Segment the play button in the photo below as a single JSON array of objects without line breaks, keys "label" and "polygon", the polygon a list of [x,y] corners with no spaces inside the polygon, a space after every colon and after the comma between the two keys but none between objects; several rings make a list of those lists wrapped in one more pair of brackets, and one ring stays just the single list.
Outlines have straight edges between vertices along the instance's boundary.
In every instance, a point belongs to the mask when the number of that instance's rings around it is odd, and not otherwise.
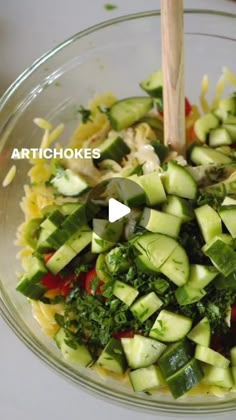
[{"label": "play button", "polygon": [[131,212],[131,209],[127,206],[123,204],[117,200],[112,198],[109,199],[108,214],[108,219],[110,223],[113,223],[121,219],[127,215]]},{"label": "play button", "polygon": [[130,179],[114,177],[101,182],[91,189],[87,197],[86,208],[86,219],[92,228],[94,233],[100,238],[107,241],[112,241],[113,236],[115,240],[115,233],[121,229],[124,233],[127,224],[132,222],[134,224],[146,202],[146,196],[144,191],[138,183]]}]

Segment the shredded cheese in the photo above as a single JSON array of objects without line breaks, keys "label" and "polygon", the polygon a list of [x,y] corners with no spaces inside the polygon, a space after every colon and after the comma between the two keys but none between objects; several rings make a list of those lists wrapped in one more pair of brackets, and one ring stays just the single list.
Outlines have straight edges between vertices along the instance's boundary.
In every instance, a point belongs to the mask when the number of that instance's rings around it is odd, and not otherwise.
[{"label": "shredded cheese", "polygon": [[16,167],[17,166],[13,165],[8,172],[3,181],[2,184],[3,187],[6,187],[11,184],[16,174]]}]

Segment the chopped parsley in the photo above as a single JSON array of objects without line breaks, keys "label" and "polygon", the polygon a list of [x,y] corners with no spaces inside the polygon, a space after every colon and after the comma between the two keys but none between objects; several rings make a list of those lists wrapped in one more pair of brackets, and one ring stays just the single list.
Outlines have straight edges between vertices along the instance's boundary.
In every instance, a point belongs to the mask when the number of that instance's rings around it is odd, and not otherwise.
[{"label": "chopped parsley", "polygon": [[78,112],[81,116],[82,120],[82,123],[86,124],[88,121],[92,121],[91,112],[91,110],[87,109],[81,105],[78,110]]},{"label": "chopped parsley", "polygon": [[106,3],[104,6],[105,9],[109,11],[111,11],[116,9],[119,7],[117,5],[109,3]]}]

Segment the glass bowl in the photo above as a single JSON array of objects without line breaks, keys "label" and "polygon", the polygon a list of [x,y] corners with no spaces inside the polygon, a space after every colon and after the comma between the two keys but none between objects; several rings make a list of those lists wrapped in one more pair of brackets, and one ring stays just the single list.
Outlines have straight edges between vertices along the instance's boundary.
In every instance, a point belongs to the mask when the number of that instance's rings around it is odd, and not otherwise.
[{"label": "glass bowl", "polygon": [[[13,147],[39,147],[42,131],[31,122],[36,117],[43,117],[55,124],[61,122],[65,123],[64,140],[69,139],[78,122],[78,105],[86,105],[96,92],[113,91],[119,98],[140,94],[139,82],[154,70],[161,67],[160,13],[156,11],[127,16],[106,22],[81,32],[63,43],[42,57],[21,75],[2,97],[0,104],[0,184],[12,164],[10,157]],[[102,397],[152,413],[163,412],[185,414],[222,412],[236,409],[236,399],[233,393],[222,399],[211,396],[185,396],[175,402],[168,394],[156,394],[152,396],[141,394],[135,394],[123,383],[110,378],[102,378],[91,370],[67,363],[62,358],[53,341],[42,333],[31,313],[31,309],[25,298],[15,291],[16,281],[16,272],[20,270],[20,263],[16,259],[17,250],[14,244],[16,229],[23,219],[19,204],[24,192],[23,187],[28,182],[27,173],[29,169],[28,161],[17,161],[17,176],[8,188],[0,188],[0,273],[1,311],[4,319],[24,343],[42,360],[79,386],[87,389]],[[211,83],[210,94],[214,93],[214,87],[224,65],[233,70],[235,63],[236,33],[235,34],[236,15],[210,11],[192,10],[185,13],[186,79],[186,92],[191,101],[195,102],[199,96],[201,79],[207,72]]]}]

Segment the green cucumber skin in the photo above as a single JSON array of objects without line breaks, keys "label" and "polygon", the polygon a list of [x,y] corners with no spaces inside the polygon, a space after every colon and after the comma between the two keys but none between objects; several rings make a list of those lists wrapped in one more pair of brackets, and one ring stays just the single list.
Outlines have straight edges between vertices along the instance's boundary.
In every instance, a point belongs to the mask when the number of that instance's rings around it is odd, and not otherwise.
[{"label": "green cucumber skin", "polygon": [[203,373],[200,365],[196,359],[192,359],[189,363],[170,377],[166,379],[167,384],[172,394],[175,399],[179,398],[191,389],[201,381],[203,377]]},{"label": "green cucumber skin", "polygon": [[153,107],[153,99],[146,97],[130,97],[132,98],[127,98],[119,101],[114,104],[111,108],[108,114],[112,127],[115,131],[120,131],[132,125],[138,121],[148,113]]},{"label": "green cucumber skin", "polygon": [[160,357],[158,360],[158,365],[159,365],[164,378],[168,378],[180,369],[192,359],[193,355],[193,348],[189,340],[185,339],[180,341],[179,341],[168,346],[164,353]]}]

